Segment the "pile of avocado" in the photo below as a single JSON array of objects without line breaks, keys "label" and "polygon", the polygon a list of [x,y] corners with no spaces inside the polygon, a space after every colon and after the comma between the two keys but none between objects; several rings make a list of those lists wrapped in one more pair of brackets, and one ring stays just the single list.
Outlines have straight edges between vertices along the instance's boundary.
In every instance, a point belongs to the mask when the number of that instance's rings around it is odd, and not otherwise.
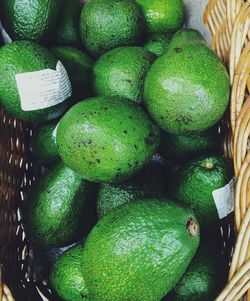
[{"label": "pile of avocado", "polygon": [[[199,32],[189,28],[183,28],[185,21],[185,6],[183,0],[86,0],[83,5],[77,0],[2,0],[0,15],[2,23],[12,42],[0,45],[0,104],[8,113],[33,125],[30,149],[33,160],[40,168],[40,173],[28,196],[24,200],[22,208],[23,226],[31,242],[47,255],[51,273],[42,276],[49,280],[54,293],[66,301],[213,301],[227,280],[220,276],[227,274],[227,267],[220,242],[220,220],[212,192],[226,186],[233,179],[233,170],[231,162],[224,158],[221,151],[222,119],[229,105],[230,83],[227,70]],[[61,67],[64,80],[52,87],[54,98],[48,100],[36,86],[26,86],[26,96],[22,95],[19,79],[23,77],[35,78],[38,85],[42,86],[43,76],[57,72]],[[43,105],[34,103],[39,99],[43,101]]]}]

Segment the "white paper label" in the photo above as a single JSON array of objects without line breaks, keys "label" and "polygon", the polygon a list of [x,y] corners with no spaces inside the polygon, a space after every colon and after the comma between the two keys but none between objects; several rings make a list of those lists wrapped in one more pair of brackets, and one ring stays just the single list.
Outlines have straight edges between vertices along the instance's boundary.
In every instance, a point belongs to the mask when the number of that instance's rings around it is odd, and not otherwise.
[{"label": "white paper label", "polygon": [[21,103],[21,108],[25,111],[31,111],[48,108],[61,103],[72,95],[72,90],[70,81],[67,72],[62,63],[58,61],[56,66],[56,70],[46,69],[39,71],[30,72],[18,74],[16,76],[16,81],[20,97]]},{"label": "white paper label", "polygon": [[220,220],[226,217],[231,213],[234,211],[234,190],[235,178],[233,178],[228,184],[221,188],[213,191],[212,193],[217,209]]}]

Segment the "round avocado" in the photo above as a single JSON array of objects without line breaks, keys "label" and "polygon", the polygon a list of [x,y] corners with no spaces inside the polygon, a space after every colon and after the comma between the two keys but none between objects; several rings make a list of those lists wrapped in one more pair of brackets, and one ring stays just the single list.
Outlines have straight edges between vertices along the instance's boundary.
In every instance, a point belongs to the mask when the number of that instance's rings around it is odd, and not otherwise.
[{"label": "round avocado", "polygon": [[63,117],[60,121],[58,126],[56,138],[60,156],[65,163],[67,165],[84,178],[96,182],[117,182],[128,179],[148,163],[158,146],[160,133],[158,128],[149,118],[141,108],[124,99],[103,97],[94,97],[78,103],[71,108]]},{"label": "round avocado", "polygon": [[4,27],[12,40],[27,40],[36,42],[41,43],[47,43],[50,39],[58,20],[59,15],[61,6],[61,0],[33,0],[28,2],[28,4],[26,0],[2,0],[1,3],[1,20]]},{"label": "round avocado", "polygon": [[89,293],[81,270],[81,259],[83,250],[83,246],[74,246],[68,250],[63,253],[58,259],[53,266],[50,273],[50,283],[52,287],[59,297],[66,301],[87,301],[91,300],[88,297]]},{"label": "round avocado", "polygon": [[165,53],[171,40],[172,36],[173,35],[160,33],[156,33],[149,36],[144,44],[144,48],[145,48],[156,55],[158,57],[159,57]]},{"label": "round avocado", "polygon": [[80,18],[80,34],[85,48],[94,56],[98,56],[116,47],[129,45],[131,46],[138,45],[142,39],[145,27],[145,20],[140,6],[133,0],[88,0],[85,4],[82,10]]},{"label": "round avocado", "polygon": [[37,162],[45,166],[50,166],[56,163],[60,160],[60,157],[58,153],[58,149],[56,143],[56,127],[58,123],[58,120],[54,120],[47,123],[41,124],[34,128],[30,146],[31,146],[32,154],[36,161]]},{"label": "round avocado", "polygon": [[[0,48],[0,102],[6,111],[18,118],[30,122],[39,122],[39,123],[54,119],[64,113],[69,105],[67,100],[57,105],[45,109],[41,109],[30,111],[24,111],[21,106],[21,102],[16,80],[16,75],[19,74],[29,72],[40,71],[46,69],[56,69],[57,61],[55,57],[45,48],[35,43],[27,41],[15,41]],[[35,87],[28,87],[31,89],[35,89]]]},{"label": "round avocado", "polygon": [[141,103],[143,100],[143,96],[144,82],[147,74],[154,60],[154,55],[144,48],[138,47],[121,47],[112,50],[106,53],[97,60],[94,66],[93,75],[93,89],[95,94],[99,96],[113,96],[126,98],[136,103]]},{"label": "round avocado", "polygon": [[81,51],[75,48],[62,46],[63,47],[57,47],[51,48],[51,52],[56,58],[62,62],[66,69],[72,85],[72,95],[71,99],[75,102],[83,99],[90,96],[91,92],[90,85],[92,75],[93,61],[88,55]]},{"label": "round avocado", "polygon": [[142,7],[144,14],[146,18],[148,31],[152,33],[158,33],[175,32],[183,26],[185,18],[185,8],[183,0],[136,0],[137,3]]},{"label": "round avocado", "polygon": [[[173,37],[166,53],[154,62],[145,80],[144,93],[144,98],[145,104],[150,114],[159,126],[164,130],[173,134],[184,134],[204,131],[217,123],[223,116],[229,104],[230,88],[230,80],[226,69],[223,64],[213,51],[204,43],[196,42],[187,43],[186,39],[182,40],[177,38],[181,31]],[[174,41],[178,39],[178,43]]]},{"label": "round avocado", "polygon": [[85,281],[90,293],[90,300],[117,301],[131,300],[136,301],[159,301],[173,288],[187,268],[193,257],[199,244],[199,228],[192,210],[166,200],[164,202],[152,199],[139,202],[132,202],[119,206],[101,218],[89,235],[85,243],[81,269],[85,276]]},{"label": "round avocado", "polygon": [[212,156],[201,156],[190,161],[183,165],[172,180],[169,193],[172,198],[185,204],[194,210],[201,225],[201,232],[206,233],[210,232],[216,229],[217,231],[219,224],[219,218],[215,202],[213,198],[213,191],[221,188],[228,184],[234,175],[232,164],[222,157]]}]

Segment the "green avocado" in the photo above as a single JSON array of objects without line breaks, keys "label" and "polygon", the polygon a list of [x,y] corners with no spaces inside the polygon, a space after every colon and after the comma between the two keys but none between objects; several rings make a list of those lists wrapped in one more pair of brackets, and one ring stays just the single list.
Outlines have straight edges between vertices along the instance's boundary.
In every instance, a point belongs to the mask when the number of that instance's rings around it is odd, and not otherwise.
[{"label": "green avocado", "polygon": [[230,89],[230,80],[226,68],[213,51],[196,34],[193,42],[187,42],[187,35],[182,34],[185,29],[175,34],[170,43],[167,52],[156,60],[153,64],[145,80],[144,93],[144,98],[145,104],[150,114],[159,126],[164,130],[173,134],[184,134],[204,131],[216,124],[221,119],[227,108],[229,103]]},{"label": "green avocado", "polygon": [[76,46],[80,45],[80,41],[81,41],[80,37],[79,28],[79,22],[82,5],[79,0],[61,0],[60,17],[58,21],[58,24],[57,29],[55,33],[55,39],[58,44],[66,46]]},{"label": "green avocado", "polygon": [[44,247],[56,247],[69,245],[81,237],[87,227],[87,221],[85,218],[85,208],[90,201],[90,197],[92,188],[92,184],[84,180],[61,162],[60,162],[44,175],[33,185],[30,193],[24,204],[24,226],[32,241]]},{"label": "green avocado", "polygon": [[56,58],[62,62],[66,69],[72,85],[72,95],[71,99],[75,102],[83,99],[90,96],[91,92],[90,85],[92,75],[93,61],[88,55],[81,51],[75,48],[71,47],[67,47],[61,46],[63,47],[55,47],[50,50]]},{"label": "green avocado", "polygon": [[82,271],[85,277],[86,284],[90,293],[90,299],[97,301],[122,301],[126,300],[141,301],[159,301],[175,286],[191,261],[199,244],[199,227],[192,210],[166,200],[165,202],[153,199],[140,202],[132,202],[119,206],[102,217],[90,233],[85,243],[82,258]]},{"label": "green avocado", "polygon": [[127,46],[140,45],[141,40],[142,40],[145,28],[145,19],[141,7],[133,0],[88,0],[85,4],[82,10],[80,18],[80,33],[82,41],[86,49],[94,56],[99,56],[112,49],[121,46]]},{"label": "green avocado", "polygon": [[94,66],[93,75],[94,78],[93,83],[93,89],[95,94],[99,96],[107,96],[124,97],[136,103],[141,103],[143,99],[144,82],[147,74],[154,60],[155,56],[147,50],[141,47],[119,47],[106,53],[98,59]]},{"label": "green avocado", "polygon": [[81,271],[81,256],[82,258],[83,247],[77,245],[64,252],[58,259],[53,266],[50,273],[50,282],[52,287],[59,297],[66,301],[91,301],[88,297],[89,293],[84,280],[84,277]]},{"label": "green avocado", "polygon": [[154,54],[158,57],[159,57],[165,53],[166,52],[172,37],[172,35],[171,34],[155,33],[148,37],[145,43],[144,44],[144,48],[145,48]]},{"label": "green avocado", "polygon": [[[13,40],[28,40],[40,43],[47,43],[50,39],[59,18],[60,9],[61,5],[61,0],[34,0],[30,1],[22,0],[2,0],[1,3],[1,20],[5,29],[12,39]],[[71,2],[72,0],[68,1]]]},{"label": "green avocado", "polygon": [[201,225],[201,232],[205,233],[212,232],[218,229],[219,223],[219,218],[213,195],[212,196],[213,191],[221,188],[228,184],[233,177],[234,174],[231,162],[228,161],[222,157],[212,156],[201,156],[190,161],[183,165],[172,180],[169,191],[171,197],[186,204],[188,206],[194,210]]},{"label": "green avocado", "polygon": [[219,252],[219,251],[207,244],[202,243],[190,264],[180,280],[175,287],[171,292],[164,300],[169,301],[210,301],[215,300],[220,291],[222,290],[226,282],[224,278],[228,271],[227,271],[223,256]]},{"label": "green avocado", "polygon": [[120,182],[125,180],[132,176],[141,169],[148,163],[158,147],[160,132],[158,128],[149,118],[141,108],[124,99],[103,97],[95,97],[80,102],[73,106],[63,117],[60,121],[58,126],[56,138],[60,156],[66,164],[85,179],[96,182]]},{"label": "green avocado", "polygon": [[215,153],[218,152],[221,142],[221,138],[218,131],[218,127],[217,125],[203,132],[193,133],[192,134],[180,135],[171,134],[164,131],[162,131],[161,137],[161,141],[160,152],[166,159],[173,163],[181,163],[198,155]]},{"label": "green avocado", "polygon": [[41,124],[34,128],[33,133],[31,140],[31,148],[33,156],[38,163],[48,167],[58,162],[60,159],[56,142],[56,129],[58,122],[58,120],[54,120],[47,123]]},{"label": "green avocado", "polygon": [[158,163],[149,162],[151,163],[139,173],[131,179],[123,183],[113,184],[101,184],[98,192],[97,199],[97,211],[99,218],[120,205],[126,203],[147,198],[160,198],[166,196],[166,175],[165,166]]},{"label": "green avocado", "polygon": [[[30,122],[39,122],[39,123],[54,119],[63,114],[67,109],[69,105],[69,101],[66,100],[61,103],[48,108],[29,111],[25,111],[22,109],[20,96],[16,80],[16,75],[29,72],[40,71],[46,69],[51,69],[56,70],[57,60],[47,49],[35,43],[27,41],[15,41],[0,48],[0,102],[6,111],[15,117]],[[29,87],[30,90],[34,90],[34,87]]]}]

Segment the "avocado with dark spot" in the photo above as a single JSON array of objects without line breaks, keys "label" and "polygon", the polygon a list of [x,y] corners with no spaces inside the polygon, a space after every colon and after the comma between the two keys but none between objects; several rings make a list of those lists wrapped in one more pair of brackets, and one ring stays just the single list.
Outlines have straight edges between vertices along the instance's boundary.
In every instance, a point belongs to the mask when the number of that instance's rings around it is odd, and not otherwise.
[{"label": "avocado with dark spot", "polygon": [[82,255],[82,269],[90,295],[90,300],[117,301],[131,300],[136,301],[159,301],[175,286],[191,261],[199,244],[199,227],[193,211],[169,200],[159,201],[156,198],[139,202],[132,202],[121,205],[102,217],[87,238]]},{"label": "avocado with dark spot", "polygon": [[24,226],[32,241],[44,247],[54,247],[65,246],[76,241],[83,235],[87,227],[87,218],[85,218],[85,209],[87,205],[91,200],[93,186],[70,169],[60,162],[45,174],[34,184],[28,197],[24,202]]},{"label": "avocado with dark spot", "polygon": [[[186,28],[174,34],[166,53],[157,59],[153,64],[146,78],[144,88],[144,101],[149,113],[160,127],[167,132],[174,134],[185,134],[204,131],[216,124],[223,116],[229,104],[230,90],[230,80],[226,68],[217,56],[207,44],[199,37],[199,33],[185,34]],[[190,35],[194,36],[193,40],[187,41]]]},{"label": "avocado with dark spot", "polygon": [[[149,117],[143,110],[126,99],[102,97],[94,97],[78,103],[69,110],[60,121],[57,131],[57,138],[56,138],[60,156],[65,163],[67,165],[84,178],[96,182],[118,182],[123,181],[132,176],[146,165],[149,161],[158,147],[160,132],[157,126],[151,121]],[[138,147],[138,149],[133,148],[135,143]],[[91,114],[95,111],[101,115],[95,114]],[[91,139],[91,144],[85,143]],[[83,111],[85,115],[83,119],[82,115]],[[116,170],[120,168],[119,174]],[[128,117],[133,115],[133,119]],[[136,131],[132,131],[133,127]]]}]

